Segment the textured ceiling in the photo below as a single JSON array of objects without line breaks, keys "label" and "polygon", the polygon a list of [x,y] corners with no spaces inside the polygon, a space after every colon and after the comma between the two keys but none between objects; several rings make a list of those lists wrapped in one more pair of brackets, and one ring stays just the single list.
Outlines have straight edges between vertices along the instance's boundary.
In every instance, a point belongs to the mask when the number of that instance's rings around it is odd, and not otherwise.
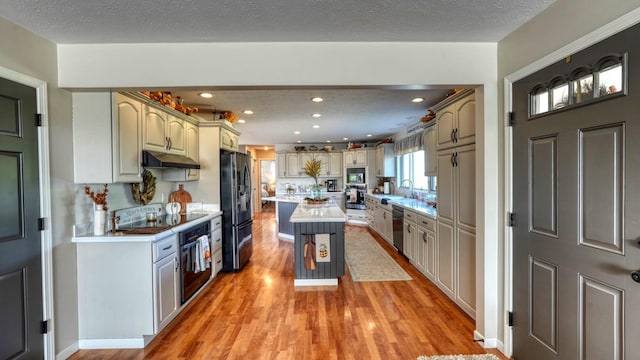
[{"label": "textured ceiling", "polygon": [[[496,42],[549,6],[552,0],[234,0],[0,0],[0,16],[56,43],[145,43],[252,42]],[[346,136],[351,142],[377,139],[394,134],[419,120],[430,106],[442,99],[446,89],[430,89],[426,86],[419,90],[343,88],[335,89],[317,88],[252,90],[248,89],[217,91],[213,99],[205,100],[197,97],[198,89],[146,89],[151,90],[168,90],[183,97],[188,105],[199,105],[204,111],[229,110],[238,112],[251,107],[255,115],[245,116],[247,123],[235,125],[242,132],[241,143],[262,145],[300,141],[322,145],[326,141],[339,142]],[[315,105],[308,100],[313,96],[323,96],[327,101]],[[416,96],[425,97],[425,103],[414,104],[409,101]],[[323,114],[321,119],[313,119],[310,115],[317,110]],[[314,124],[320,125],[320,129],[311,129]]]}]

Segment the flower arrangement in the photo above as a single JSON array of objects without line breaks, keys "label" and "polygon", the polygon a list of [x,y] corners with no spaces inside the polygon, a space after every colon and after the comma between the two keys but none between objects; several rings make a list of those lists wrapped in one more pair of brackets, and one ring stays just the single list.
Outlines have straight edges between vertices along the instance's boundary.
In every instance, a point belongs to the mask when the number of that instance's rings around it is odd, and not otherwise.
[{"label": "flower arrangement", "polygon": [[321,169],[321,161],[319,160],[309,160],[305,162],[304,172],[305,174],[313,178],[315,182],[316,185],[318,185],[318,176],[320,175]]},{"label": "flower arrangement", "polygon": [[105,183],[103,192],[97,192],[91,191],[90,187],[86,184],[85,183],[84,190],[85,194],[89,196],[93,201],[97,208],[99,206],[97,205],[102,205],[104,210],[107,210],[107,201],[106,199],[108,191],[108,184],[106,184]]},{"label": "flower arrangement", "polygon": [[224,119],[230,122],[230,123],[234,123],[237,122],[238,118],[236,114],[234,112],[230,111],[224,111],[222,114],[223,119]]}]

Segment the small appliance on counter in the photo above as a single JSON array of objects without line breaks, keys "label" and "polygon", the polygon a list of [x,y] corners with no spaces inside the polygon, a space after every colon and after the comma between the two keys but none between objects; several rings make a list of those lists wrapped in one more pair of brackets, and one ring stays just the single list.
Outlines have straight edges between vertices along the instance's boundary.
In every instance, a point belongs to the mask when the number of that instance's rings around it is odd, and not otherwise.
[{"label": "small appliance on counter", "polygon": [[338,191],[337,186],[337,179],[329,179],[325,181],[326,191],[329,192],[334,192]]},{"label": "small appliance on counter", "polygon": [[349,209],[366,210],[365,197],[367,190],[367,184],[348,184],[345,193],[345,208]]}]

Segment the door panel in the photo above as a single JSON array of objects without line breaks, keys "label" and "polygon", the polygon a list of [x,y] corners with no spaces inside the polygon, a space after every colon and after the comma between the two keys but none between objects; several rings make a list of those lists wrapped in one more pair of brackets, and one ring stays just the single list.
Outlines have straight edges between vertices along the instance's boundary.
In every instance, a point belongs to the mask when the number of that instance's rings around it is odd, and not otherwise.
[{"label": "door panel", "polygon": [[40,233],[37,226],[40,213],[40,191],[38,165],[38,135],[35,121],[36,107],[36,94],[35,89],[4,79],[0,79],[0,175],[0,197],[2,204],[0,211],[0,359],[15,358],[44,358],[43,338],[40,332],[40,323],[43,317],[42,288],[41,244]]},{"label": "door panel", "polygon": [[[640,353],[640,342],[635,338],[640,331],[640,285],[631,279],[630,272],[640,269],[640,205],[638,201],[640,176],[640,123],[637,116],[640,82],[640,43],[636,40],[640,35],[640,26],[637,25],[515,83],[513,88],[515,123],[513,130],[513,207],[516,223],[513,229],[513,309],[514,315],[513,338],[513,357],[519,359],[633,359]],[[571,106],[539,116],[529,117],[529,94],[542,84],[550,84],[557,79],[568,82],[578,68],[595,69],[602,59],[613,58],[626,60],[626,89],[619,95]]]}]

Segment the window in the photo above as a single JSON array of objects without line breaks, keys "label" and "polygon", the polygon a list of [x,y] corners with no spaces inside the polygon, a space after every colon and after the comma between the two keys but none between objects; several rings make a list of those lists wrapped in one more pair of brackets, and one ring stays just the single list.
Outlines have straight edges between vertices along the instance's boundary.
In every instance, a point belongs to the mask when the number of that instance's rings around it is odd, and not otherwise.
[{"label": "window", "polygon": [[414,190],[418,190],[435,191],[437,184],[435,176],[424,176],[425,168],[425,153],[423,149],[418,151],[398,156],[397,161],[397,175],[396,182],[398,187],[410,188],[410,185],[406,180],[403,184],[403,181],[408,179],[412,181]]}]

